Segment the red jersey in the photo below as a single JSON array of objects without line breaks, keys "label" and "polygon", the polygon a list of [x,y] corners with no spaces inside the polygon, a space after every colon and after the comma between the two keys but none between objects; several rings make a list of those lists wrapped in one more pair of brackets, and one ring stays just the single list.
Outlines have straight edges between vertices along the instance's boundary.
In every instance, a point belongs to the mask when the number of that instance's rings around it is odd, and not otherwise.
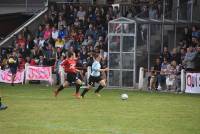
[{"label": "red jersey", "polygon": [[77,72],[76,69],[76,60],[72,59],[65,59],[61,64],[62,67],[63,65],[65,72],[70,73],[76,73]]}]

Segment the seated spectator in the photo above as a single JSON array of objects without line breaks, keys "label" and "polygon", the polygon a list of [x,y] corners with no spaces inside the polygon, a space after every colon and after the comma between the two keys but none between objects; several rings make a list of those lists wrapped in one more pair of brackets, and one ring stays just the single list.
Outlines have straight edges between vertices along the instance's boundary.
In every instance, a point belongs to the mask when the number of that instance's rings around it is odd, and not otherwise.
[{"label": "seated spectator", "polygon": [[87,38],[89,35],[93,37],[96,37],[94,29],[92,24],[89,25],[89,30],[88,28],[85,34],[85,38]]},{"label": "seated spectator", "polygon": [[64,41],[63,41],[61,36],[58,36],[58,38],[55,43],[55,47],[57,48],[60,47],[58,48],[63,48],[64,45]]},{"label": "seated spectator", "polygon": [[26,41],[24,37],[23,38],[22,34],[18,34],[18,37],[16,41],[16,47],[19,48],[25,47]]},{"label": "seated spectator", "polygon": [[36,33],[36,37],[43,37],[44,35],[43,26],[41,25],[40,24]]},{"label": "seated spectator", "polygon": [[83,9],[81,5],[79,8],[79,12],[78,10],[77,15],[78,19],[83,21],[85,19],[86,13]]},{"label": "seated spectator", "polygon": [[27,38],[26,43],[25,47],[26,45],[26,49],[30,50],[33,49],[34,45],[34,42],[31,35],[28,35]]},{"label": "seated spectator", "polygon": [[94,43],[93,39],[91,35],[90,34],[87,38],[87,39],[84,40],[82,44],[83,46],[92,45],[93,47]]},{"label": "seated spectator", "polygon": [[192,29],[192,37],[199,38],[200,37],[200,33],[197,31],[197,27],[195,26],[193,26]]},{"label": "seated spectator", "polygon": [[41,35],[38,40],[38,44],[37,44],[39,48],[43,48],[45,43],[45,40]]},{"label": "seated spectator", "polygon": [[23,56],[19,56],[18,59],[18,68],[19,70],[23,70],[25,67],[25,60],[21,57]]},{"label": "seated spectator", "polygon": [[172,90],[170,89],[176,90],[178,86],[178,74],[180,71],[180,69],[178,65],[177,65],[175,60],[174,60],[171,62],[172,63],[168,65],[167,70],[166,82],[167,90]]},{"label": "seated spectator", "polygon": [[61,25],[59,31],[58,36],[62,38],[63,40],[67,35],[68,37],[68,31],[65,29],[63,25]]},{"label": "seated spectator", "polygon": [[80,26],[80,22],[78,18],[76,18],[74,23],[74,27],[77,28],[81,27]]},{"label": "seated spectator", "polygon": [[54,25],[52,28],[52,33],[51,34],[53,39],[56,40],[57,40],[59,32]]},{"label": "seated spectator", "polygon": [[59,16],[58,23],[58,29],[63,29],[63,26],[65,28],[66,27],[66,23],[62,16]]},{"label": "seated spectator", "polygon": [[173,48],[171,56],[171,60],[173,61],[174,59],[178,65],[181,64],[181,57],[180,53],[178,53],[176,48]]},{"label": "seated spectator", "polygon": [[43,55],[43,54],[40,48],[36,45],[36,47],[35,45],[33,50],[31,50],[31,52],[30,57],[34,59],[39,59],[39,56],[42,55]]},{"label": "seated spectator", "polygon": [[52,31],[49,24],[46,24],[44,31],[44,40],[48,40],[51,36]]},{"label": "seated spectator", "polygon": [[39,59],[37,63],[37,65],[42,66],[48,66],[48,62],[46,58],[45,59],[43,55],[41,55],[40,54]]},{"label": "seated spectator", "polygon": [[166,46],[164,46],[163,51],[160,56],[161,61],[163,61],[165,57],[165,60],[166,58],[168,62],[171,61],[171,55],[169,51],[168,52],[168,47]]}]

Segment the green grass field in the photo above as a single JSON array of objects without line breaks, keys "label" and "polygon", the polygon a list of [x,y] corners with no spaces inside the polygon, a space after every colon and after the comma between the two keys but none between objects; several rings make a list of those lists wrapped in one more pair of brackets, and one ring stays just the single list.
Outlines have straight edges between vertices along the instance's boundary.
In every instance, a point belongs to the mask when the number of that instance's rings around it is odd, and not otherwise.
[{"label": "green grass field", "polygon": [[[72,95],[74,90],[72,89],[65,90],[59,94],[58,98],[54,98],[52,93],[53,87],[48,87],[40,85],[17,85],[14,87],[0,83],[0,90],[3,94],[3,103],[7,104],[9,108],[6,110],[0,112],[0,134],[200,134],[200,95],[179,94],[167,93],[151,93],[139,91],[105,90],[102,91],[102,98],[97,98],[91,90],[84,99],[75,99]],[[129,97],[128,101],[123,101],[119,98],[121,93],[127,93]]]}]

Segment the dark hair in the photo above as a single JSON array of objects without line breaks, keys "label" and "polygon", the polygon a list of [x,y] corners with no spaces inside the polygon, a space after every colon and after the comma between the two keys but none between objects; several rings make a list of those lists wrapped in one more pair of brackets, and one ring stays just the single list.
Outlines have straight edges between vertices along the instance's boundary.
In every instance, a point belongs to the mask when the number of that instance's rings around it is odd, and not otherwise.
[{"label": "dark hair", "polygon": [[95,59],[101,54],[99,53],[94,53],[93,56]]},{"label": "dark hair", "polygon": [[74,53],[71,51],[69,51],[68,54],[68,58],[72,57]]}]

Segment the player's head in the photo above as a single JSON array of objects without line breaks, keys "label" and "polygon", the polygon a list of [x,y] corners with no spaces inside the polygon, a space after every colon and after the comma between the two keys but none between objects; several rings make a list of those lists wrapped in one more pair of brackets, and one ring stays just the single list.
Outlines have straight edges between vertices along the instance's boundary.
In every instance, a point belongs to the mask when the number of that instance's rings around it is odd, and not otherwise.
[{"label": "player's head", "polygon": [[73,58],[75,54],[74,52],[70,51],[68,53],[68,58]]},{"label": "player's head", "polygon": [[101,60],[101,56],[100,53],[94,53],[93,57],[94,57],[95,60],[100,61]]}]

